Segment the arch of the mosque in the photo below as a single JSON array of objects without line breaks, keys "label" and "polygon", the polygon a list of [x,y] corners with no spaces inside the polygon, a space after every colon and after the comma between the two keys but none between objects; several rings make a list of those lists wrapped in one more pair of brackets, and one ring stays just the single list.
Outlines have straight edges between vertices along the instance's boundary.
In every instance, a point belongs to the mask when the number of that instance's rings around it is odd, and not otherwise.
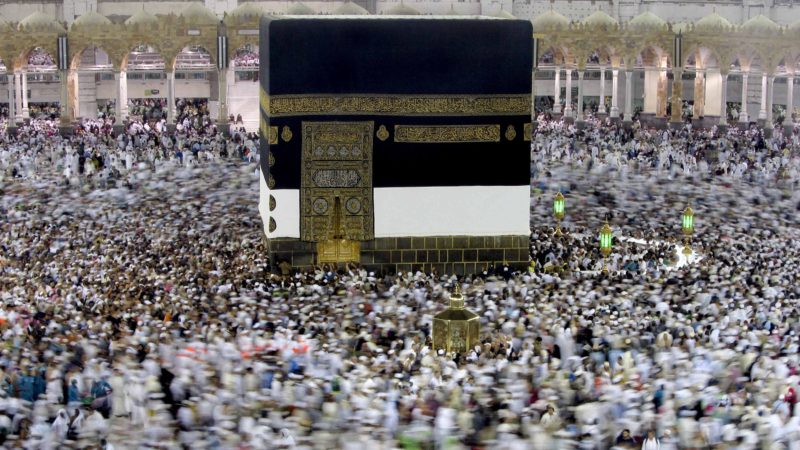
[{"label": "arch of the mosque", "polygon": [[[739,120],[763,119],[769,124],[774,103],[793,111],[794,79],[800,59],[800,23],[785,28],[760,15],[736,26],[714,12],[694,23],[668,23],[648,11],[623,24],[599,10],[580,21],[571,21],[552,10],[533,18],[534,32],[540,49],[534,87],[539,100],[549,99],[553,112],[582,121],[586,102],[596,106],[595,112],[630,119],[635,112],[678,121],[687,103],[695,117],[717,117],[724,125],[732,105],[740,109]],[[254,3],[245,3],[220,19],[200,3],[192,3],[178,13],[157,16],[141,10],[120,24],[92,11],[76,19],[69,28],[38,12],[14,24],[0,20],[0,57],[7,76],[1,78],[6,83],[10,116],[20,119],[28,117],[28,100],[59,105],[65,124],[79,117],[88,117],[104,107],[118,117],[127,118],[130,99],[161,98],[169,101],[168,120],[174,121],[175,98],[207,98],[214,102],[214,116],[224,123],[228,111],[252,111],[255,121],[258,112],[258,22],[264,11]],[[68,64],[58,65],[58,39],[66,36]],[[297,3],[288,8],[286,14],[314,14],[313,10]],[[219,37],[226,38],[226,61],[218,65]],[[681,35],[681,61],[674,62],[675,38]],[[413,14],[400,8],[394,14]]]},{"label": "arch of the mosque", "polygon": [[[258,22],[263,11],[244,5],[231,12],[221,21],[201,4],[193,3],[176,14],[154,16],[145,11],[138,12],[122,23],[113,23],[110,19],[95,12],[90,12],[76,19],[68,29],[42,13],[35,13],[18,23],[0,22],[0,58],[5,64],[9,104],[9,115],[18,121],[29,117],[27,110],[28,98],[63,106],[61,110],[62,122],[66,124],[77,118],[94,116],[101,109],[123,119],[128,116],[130,99],[164,98],[169,101],[168,120],[175,121],[175,99],[197,97],[212,100],[217,104],[216,113],[223,122],[227,116],[226,99],[229,61],[221,65],[217,63],[218,37],[229,37],[229,48],[258,48]],[[60,62],[59,37],[66,37],[66,65]],[[257,86],[252,82],[252,92],[240,93],[239,98],[257,98]],[[257,103],[253,109],[257,115]]]},{"label": "arch of the mosque", "polygon": [[[794,80],[800,48],[800,23],[787,27],[780,26],[765,16],[757,16],[740,25],[734,25],[715,12],[691,24],[670,24],[648,11],[623,24],[599,10],[579,22],[572,22],[553,10],[533,19],[535,35],[540,49],[535,85],[537,95],[550,97],[553,111],[578,120],[583,120],[584,89],[588,87],[595,89],[589,94],[598,97],[597,112],[618,116],[621,112],[625,120],[630,120],[634,112],[634,101],[642,100],[636,109],[643,114],[679,122],[687,102],[694,117],[718,118],[719,124],[726,125],[732,108],[739,108],[738,120],[745,122],[756,119],[763,120],[768,128],[771,124],[774,105],[781,105],[788,113],[794,110]],[[681,61],[675,62],[676,42],[680,42]],[[584,78],[599,78],[600,82],[590,85],[584,84]],[[633,84],[638,84],[638,95],[634,95]],[[787,125],[791,119],[791,114],[787,113],[785,118]],[[605,79],[611,73],[610,87]],[[624,78],[624,87],[620,81],[621,72]],[[574,97],[577,93],[577,107]]]}]

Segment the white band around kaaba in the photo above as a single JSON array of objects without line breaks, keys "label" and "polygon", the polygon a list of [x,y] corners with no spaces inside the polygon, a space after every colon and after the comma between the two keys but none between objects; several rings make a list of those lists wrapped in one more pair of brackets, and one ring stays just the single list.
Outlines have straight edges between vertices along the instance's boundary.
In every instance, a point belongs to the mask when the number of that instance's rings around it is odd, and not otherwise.
[{"label": "white band around kaaba", "polygon": [[438,186],[431,187],[374,188],[375,237],[430,236],[450,235],[470,236],[529,235],[530,186]]},{"label": "white band around kaaba", "polygon": [[[279,189],[269,191],[276,201],[276,206],[275,210],[271,212],[271,216],[275,221],[276,228],[273,232],[266,234],[270,238],[300,238],[300,210],[299,206],[300,200],[300,191],[297,189]],[[268,204],[269,199],[265,200]]]},{"label": "white band around kaaba", "polygon": [[[529,235],[528,210],[530,203],[528,186],[462,186],[449,187],[374,188],[374,201],[375,237],[409,237],[451,235],[476,236]],[[269,238],[300,238],[300,227],[299,190],[292,189],[269,190],[261,177],[259,211]],[[269,211],[269,195],[275,197],[276,207],[274,211]],[[276,228],[270,233],[268,227],[270,217],[274,219]]]},{"label": "white band around kaaba", "polygon": [[270,191],[262,173],[259,172],[258,176],[259,182],[259,202],[258,206],[259,214],[262,220],[263,231],[266,236],[269,236],[269,220],[270,216],[269,201]]}]

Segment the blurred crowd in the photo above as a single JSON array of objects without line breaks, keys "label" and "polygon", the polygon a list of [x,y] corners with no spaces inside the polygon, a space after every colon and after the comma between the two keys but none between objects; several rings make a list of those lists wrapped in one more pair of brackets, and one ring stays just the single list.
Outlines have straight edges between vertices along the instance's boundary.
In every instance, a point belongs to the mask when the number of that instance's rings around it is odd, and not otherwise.
[{"label": "blurred crowd", "polygon": [[[186,128],[190,127],[199,130],[211,126],[212,123],[208,109],[208,99],[192,99],[180,98],[176,100],[176,114],[175,123],[180,126]],[[165,124],[168,115],[166,99],[154,98],[156,99],[131,99],[129,102],[129,113],[134,122],[150,122],[148,123],[163,121]]]},{"label": "blurred crowd", "polygon": [[627,128],[620,124],[589,117],[584,128],[580,130],[573,124],[558,120],[548,120],[541,114],[533,146],[533,177],[554,162],[574,166],[599,164],[620,171],[624,177],[629,172],[656,173],[673,177],[678,174],[746,181],[756,183],[782,183],[797,189],[800,178],[800,128],[795,128],[788,134],[782,127],[774,129],[770,137],[764,134],[764,130],[755,126],[744,128],[731,127],[724,131],[715,128],[696,130],[688,123],[679,129],[663,130],[643,127],[637,122]]},{"label": "blurred crowd", "polygon": [[185,99],[181,98],[176,101],[176,124],[180,124],[185,128],[189,128],[200,129],[211,125],[212,121],[208,108],[208,99]]},{"label": "blurred crowd", "polygon": [[162,98],[138,98],[136,99],[129,99],[129,115],[135,120],[147,121],[152,120],[158,120],[167,117],[167,100]]},{"label": "blurred crowd", "polygon": [[113,131],[114,119],[83,120],[73,131],[73,136],[66,138],[59,136],[59,120],[33,120],[17,128],[15,136],[3,138],[0,148],[0,181],[47,179],[54,183],[85,188],[106,187],[129,183],[132,170],[141,163],[154,170],[164,167],[176,168],[196,166],[216,161],[231,161],[258,162],[258,134],[235,131],[228,137],[219,132],[214,124],[208,123],[199,128],[176,126],[174,132],[169,132],[165,119],[145,121],[130,120],[126,122],[124,132],[115,135]]},{"label": "blurred crowd", "polygon": [[[255,144],[248,134],[228,138],[187,128],[172,133],[147,123],[134,123],[115,137],[109,121],[85,121],[73,137],[62,139],[45,123],[35,122],[1,144],[0,247],[0,369],[0,445],[10,448],[465,449],[798,449],[800,418],[797,413],[800,249],[800,195],[797,191],[798,152],[795,135],[767,137],[759,130],[630,130],[597,121],[583,131],[561,122],[541,122],[532,142],[531,265],[527,269],[489,265],[479,274],[406,273],[378,274],[356,265],[272,270],[258,214],[258,164],[239,150]],[[443,309],[456,283],[464,290],[468,307],[480,315],[481,343],[460,356],[430,350],[431,317]],[[682,256],[679,217],[689,202],[697,215],[692,257]],[[615,246],[605,275],[597,248],[597,231],[606,219],[615,230]],[[567,209],[563,236],[553,237],[551,206],[555,192],[565,193]],[[96,168],[113,172],[114,182],[98,183]]]},{"label": "blurred crowd", "polygon": [[28,65],[33,66],[39,66],[50,67],[55,66],[55,61],[51,55],[46,51],[39,47],[35,47],[30,53],[28,57]]},{"label": "blurred crowd", "polygon": [[241,48],[235,52],[233,60],[233,66],[236,68],[258,68],[259,64],[259,56],[257,52],[249,48]]},{"label": "blurred crowd", "polygon": [[31,119],[51,119],[56,120],[60,115],[60,108],[58,103],[29,103],[29,115]]}]

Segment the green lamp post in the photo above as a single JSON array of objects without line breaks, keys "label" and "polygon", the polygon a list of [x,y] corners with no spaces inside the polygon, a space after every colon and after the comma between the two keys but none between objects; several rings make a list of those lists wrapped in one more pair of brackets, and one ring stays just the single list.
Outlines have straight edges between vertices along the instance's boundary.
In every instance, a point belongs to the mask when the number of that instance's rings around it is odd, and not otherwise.
[{"label": "green lamp post", "polygon": [[554,216],[557,222],[557,226],[554,234],[557,236],[563,235],[560,225],[561,222],[565,216],[565,201],[564,197],[561,192],[558,192],[554,199],[553,206],[553,210]]},{"label": "green lamp post", "polygon": [[693,234],[694,230],[694,213],[691,206],[687,206],[683,212],[682,219],[682,231],[685,239],[685,243],[683,251],[683,255],[690,256],[693,252],[691,248],[691,238]]},{"label": "green lamp post", "polygon": [[606,273],[608,272],[606,261],[608,256],[612,253],[613,239],[613,230],[608,223],[607,221],[600,231],[600,250],[603,257],[603,272]]}]

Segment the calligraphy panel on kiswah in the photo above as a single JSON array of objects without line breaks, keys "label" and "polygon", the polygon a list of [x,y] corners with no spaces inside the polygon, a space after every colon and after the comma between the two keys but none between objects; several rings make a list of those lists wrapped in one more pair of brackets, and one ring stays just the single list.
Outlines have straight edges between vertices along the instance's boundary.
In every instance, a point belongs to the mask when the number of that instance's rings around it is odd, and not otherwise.
[{"label": "calligraphy panel on kiswah", "polygon": [[461,143],[484,142],[500,142],[500,125],[496,124],[483,124],[479,125],[437,125],[429,126],[407,125],[395,125],[395,141],[399,143]]},{"label": "calligraphy panel on kiswah", "polygon": [[269,109],[264,111],[273,117],[308,114],[343,115],[361,114],[382,115],[416,115],[433,116],[437,115],[458,116],[530,115],[531,104],[529,95],[493,95],[477,96],[455,95],[421,95],[347,95],[331,96],[309,95],[286,95],[269,97],[263,104]]},{"label": "calligraphy panel on kiswah", "polygon": [[372,162],[374,122],[369,121],[357,122],[302,122],[301,224],[301,236],[303,240],[315,242],[331,239],[335,237],[353,240],[372,240],[374,236]]}]

